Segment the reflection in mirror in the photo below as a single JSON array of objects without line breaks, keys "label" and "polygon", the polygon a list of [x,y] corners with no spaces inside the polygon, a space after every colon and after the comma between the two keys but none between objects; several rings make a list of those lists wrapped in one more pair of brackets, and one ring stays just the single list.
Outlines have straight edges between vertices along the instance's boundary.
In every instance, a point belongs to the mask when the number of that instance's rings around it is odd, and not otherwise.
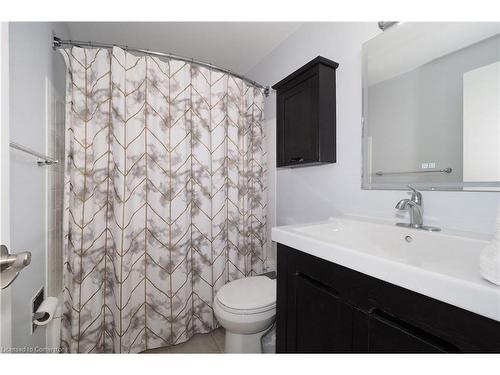
[{"label": "reflection in mirror", "polygon": [[401,23],[363,45],[363,189],[405,189],[409,183],[421,189],[460,190],[500,190],[500,23]]}]

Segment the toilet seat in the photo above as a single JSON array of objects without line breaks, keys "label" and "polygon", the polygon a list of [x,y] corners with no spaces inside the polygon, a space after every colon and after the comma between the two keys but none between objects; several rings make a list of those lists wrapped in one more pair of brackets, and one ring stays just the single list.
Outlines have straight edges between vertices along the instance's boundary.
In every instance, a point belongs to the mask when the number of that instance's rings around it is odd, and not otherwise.
[{"label": "toilet seat", "polygon": [[265,276],[253,276],[235,280],[225,285],[219,289],[215,298],[221,309],[229,313],[241,315],[259,314],[276,308],[276,281]]},{"label": "toilet seat", "polygon": [[276,303],[271,304],[267,306],[262,307],[253,309],[238,309],[232,308],[223,304],[218,298],[216,298],[216,302],[217,302],[221,309],[229,313],[237,315],[246,315],[257,314],[265,312],[270,310],[274,310],[276,307]]}]

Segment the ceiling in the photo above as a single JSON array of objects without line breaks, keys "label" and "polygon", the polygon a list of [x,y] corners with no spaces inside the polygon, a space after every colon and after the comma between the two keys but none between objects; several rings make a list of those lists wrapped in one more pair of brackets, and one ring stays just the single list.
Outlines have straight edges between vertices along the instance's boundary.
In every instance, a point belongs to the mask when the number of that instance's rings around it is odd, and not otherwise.
[{"label": "ceiling", "polygon": [[103,42],[172,53],[186,57],[190,57],[222,67],[240,74],[245,74],[283,41],[300,27],[301,23],[295,22],[67,22],[72,40]]}]

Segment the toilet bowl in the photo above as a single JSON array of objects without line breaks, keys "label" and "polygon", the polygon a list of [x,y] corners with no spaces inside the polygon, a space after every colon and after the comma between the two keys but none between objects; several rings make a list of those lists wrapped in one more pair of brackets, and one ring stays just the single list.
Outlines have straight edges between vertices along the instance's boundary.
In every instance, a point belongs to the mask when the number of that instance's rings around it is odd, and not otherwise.
[{"label": "toilet bowl", "polygon": [[235,280],[227,284],[220,288],[215,297],[213,306],[215,315],[220,324],[225,328],[225,353],[262,353],[260,340],[275,320],[276,310],[276,281],[265,276],[254,276]]}]

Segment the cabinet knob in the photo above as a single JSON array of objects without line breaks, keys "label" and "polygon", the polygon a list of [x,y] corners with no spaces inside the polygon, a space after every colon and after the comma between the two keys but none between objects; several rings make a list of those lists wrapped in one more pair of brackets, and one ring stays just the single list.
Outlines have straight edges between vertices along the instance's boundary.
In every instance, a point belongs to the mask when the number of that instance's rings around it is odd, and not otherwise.
[{"label": "cabinet knob", "polygon": [[291,158],[290,161],[291,162],[300,163],[304,161],[304,158],[302,157],[293,157],[295,158]]}]

